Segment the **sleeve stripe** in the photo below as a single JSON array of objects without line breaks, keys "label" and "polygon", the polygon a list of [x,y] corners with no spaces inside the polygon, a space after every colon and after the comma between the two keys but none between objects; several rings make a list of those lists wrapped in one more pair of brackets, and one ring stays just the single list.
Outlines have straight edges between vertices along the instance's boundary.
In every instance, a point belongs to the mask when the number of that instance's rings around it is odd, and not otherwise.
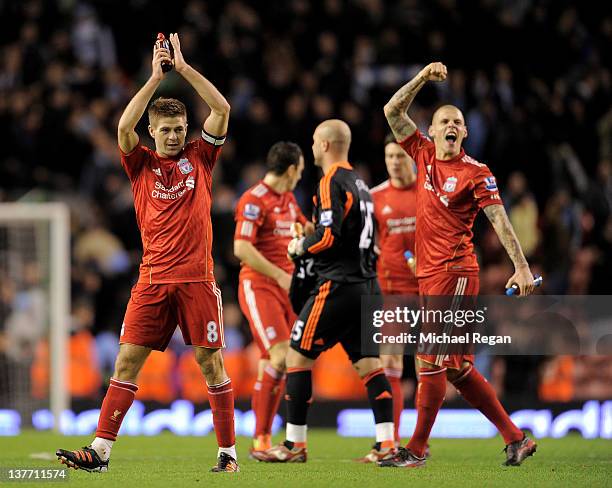
[{"label": "sleeve stripe", "polygon": [[242,236],[251,237],[253,229],[253,223],[251,222],[244,221],[242,224],[240,234]]},{"label": "sleeve stripe", "polygon": [[320,185],[321,208],[325,209],[327,208],[331,208],[331,197],[330,193],[331,179],[331,173],[322,178]]},{"label": "sleeve stripe", "polygon": [[335,166],[330,173],[324,176],[321,180],[320,186],[321,204],[321,208],[326,209],[331,208],[331,181],[337,170],[339,166]]},{"label": "sleeve stripe", "polygon": [[352,193],[347,191],[346,193],[347,201],[345,202],[344,211],[344,216],[345,218],[348,214],[352,206],[353,202],[353,197]]},{"label": "sleeve stripe", "polygon": [[[320,209],[331,209],[331,181],[338,167],[337,165],[333,170],[321,179],[319,190],[321,201]],[[322,239],[308,248],[308,252],[315,254],[331,247],[334,242],[334,237],[329,227],[326,227]]]},{"label": "sleeve stripe", "polygon": [[308,250],[309,253],[315,254],[325,250],[332,246],[334,241],[334,237],[329,227],[326,227],[324,233],[323,238],[318,242],[312,245]]},{"label": "sleeve stripe", "polygon": [[221,136],[214,136],[207,133],[203,130],[202,131],[202,138],[207,142],[215,146],[219,146],[224,144],[226,137],[225,135]]}]

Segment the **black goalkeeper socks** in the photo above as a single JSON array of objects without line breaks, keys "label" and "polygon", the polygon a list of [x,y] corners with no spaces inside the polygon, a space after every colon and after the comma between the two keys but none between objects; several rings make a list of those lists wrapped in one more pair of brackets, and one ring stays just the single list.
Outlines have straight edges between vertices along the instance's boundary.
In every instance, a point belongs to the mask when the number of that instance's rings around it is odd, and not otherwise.
[{"label": "black goalkeeper socks", "polygon": [[393,407],[392,392],[390,384],[382,369],[377,369],[368,374],[363,380],[367,389],[369,402],[374,414],[375,422],[377,424],[393,422]]},{"label": "black goalkeeper socks", "polygon": [[312,373],[311,369],[292,371],[290,367],[287,373],[286,382],[286,394],[285,398],[287,401],[287,422],[296,425],[306,425],[307,421],[307,414],[312,395]]}]

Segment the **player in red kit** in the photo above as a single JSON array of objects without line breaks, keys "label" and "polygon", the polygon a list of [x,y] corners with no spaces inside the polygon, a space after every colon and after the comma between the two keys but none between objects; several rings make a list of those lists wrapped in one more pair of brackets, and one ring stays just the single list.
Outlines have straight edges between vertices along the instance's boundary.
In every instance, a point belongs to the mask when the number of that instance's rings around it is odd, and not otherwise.
[{"label": "player in red kit", "polygon": [[415,273],[406,263],[404,252],[410,250],[414,255],[415,251],[416,197],[416,174],[413,161],[396,141],[393,135],[385,140],[385,162],[389,178],[382,183],[371,189],[377,226],[378,245],[380,252],[377,262],[377,275],[383,294],[413,295],[418,294],[418,284]]},{"label": "player in red kit", "polygon": [[[195,357],[205,377],[219,449],[217,465],[211,471],[234,472],[239,470],[236,461],[234,425],[234,406],[231,382],[225,371],[221,351],[224,341],[221,293],[214,280],[211,251],[212,231],[210,215],[212,170],[219,156],[226,134],[230,109],[228,102],[210,82],[184,61],[177,34],[171,34],[170,39],[174,52],[174,60],[167,48],[154,48],[151,76],[130,102],[119,120],[118,139],[122,165],[131,182],[137,221],[142,237],[143,255],[138,282],[132,290],[120,336],[120,348],[110,385],[103,402],[95,438],[91,445],[75,451],[58,450],[56,454],[61,461],[69,466],[90,471],[107,471],[112,446],[137,390],[137,376],[152,349],[164,351],[175,330],[179,325],[186,344],[194,346]],[[135,129],[154,93],[165,76],[160,64],[172,62],[176,71],[188,81],[210,108],[210,114],[205,121],[200,137],[186,144],[187,123],[185,105],[176,99],[158,98],[148,108],[149,132],[155,143],[155,151],[141,145]]]},{"label": "player in red kit", "polygon": [[[414,254],[415,250],[414,241],[416,217],[416,174],[413,161],[396,141],[395,136],[391,135],[385,139],[384,151],[386,168],[390,178],[370,190],[374,206],[374,213],[376,221],[379,253],[377,263],[377,276],[383,295],[418,295],[418,284],[415,273],[406,263],[404,252],[408,250]],[[399,429],[400,419],[404,406],[404,398],[401,386],[401,379],[403,371],[403,354],[386,354],[381,346],[381,362],[393,392],[393,406],[394,434],[396,445],[400,443]],[[374,462],[379,460],[378,453],[373,450],[358,462]]]},{"label": "player in red kit", "polygon": [[242,261],[239,282],[239,304],[248,320],[253,337],[261,353],[252,402],[256,420],[254,444],[250,454],[256,458],[258,453],[270,448],[272,424],[284,389],[285,359],[289,346],[290,330],[296,318],[288,296],[294,264],[287,256],[287,247],[292,238],[291,227],[297,221],[311,233],[312,223],[307,223],[292,192],[300,179],[304,168],[304,158],[299,146],[290,142],[278,142],[271,147],[266,158],[267,171],[263,179],[245,192],[239,200],[235,213],[236,227],[234,239],[234,254]]},{"label": "player in red kit", "polygon": [[[468,133],[461,110],[451,105],[444,105],[435,112],[428,133],[432,140],[423,135],[406,113],[415,96],[427,81],[444,81],[448,70],[442,63],[432,63],[419,72],[416,77],[395,93],[385,107],[385,115],[396,139],[417,164],[417,219],[416,236],[417,276],[419,280],[419,294],[425,296],[475,296],[479,292],[478,266],[472,243],[472,226],[477,213],[483,209],[499,237],[515,267],[515,272],[508,281],[507,288],[516,283],[522,296],[533,293],[533,276],[503,206],[495,179],[488,167],[465,154],[461,144]],[[435,355],[418,353],[417,358],[419,379],[417,405],[417,423],[412,437],[406,448],[401,448],[394,458],[381,462],[380,466],[419,467],[425,464],[425,451],[428,437],[444,398],[447,378],[471,405],[478,409],[498,428],[506,444],[506,465],[517,465],[535,452],[536,444],[513,423],[497,398],[493,389],[479,372],[473,367],[473,355]],[[454,298],[453,303],[458,306],[468,300]]]}]

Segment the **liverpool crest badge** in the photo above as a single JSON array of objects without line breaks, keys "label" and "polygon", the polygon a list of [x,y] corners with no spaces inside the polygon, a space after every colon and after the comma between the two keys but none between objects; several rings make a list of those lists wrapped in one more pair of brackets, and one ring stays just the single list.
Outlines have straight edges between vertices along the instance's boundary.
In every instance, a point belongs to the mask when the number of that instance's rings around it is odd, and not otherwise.
[{"label": "liverpool crest badge", "polygon": [[455,177],[448,177],[443,187],[443,191],[450,193],[455,191],[457,182],[459,180]]},{"label": "liverpool crest badge", "polygon": [[182,174],[188,174],[193,171],[193,167],[189,160],[186,158],[182,158],[177,162],[178,167]]}]

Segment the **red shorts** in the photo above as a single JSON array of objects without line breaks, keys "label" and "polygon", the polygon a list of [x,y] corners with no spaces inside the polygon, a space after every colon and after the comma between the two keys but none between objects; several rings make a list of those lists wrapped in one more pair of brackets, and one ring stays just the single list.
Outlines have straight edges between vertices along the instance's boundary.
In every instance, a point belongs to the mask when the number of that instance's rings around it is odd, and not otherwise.
[{"label": "red shorts", "polygon": [[[479,278],[477,274],[471,274],[465,275],[441,272],[426,278],[419,279],[419,295],[423,297],[426,296],[466,297],[477,296],[479,292]],[[424,354],[418,353],[417,358],[428,363],[453,369],[461,369],[464,362],[474,363],[474,354],[451,355],[445,354]],[[471,299],[444,299],[443,302],[448,302],[448,304],[458,308],[463,306],[467,308],[471,306]],[[423,324],[423,332],[426,332],[427,324]]]},{"label": "red shorts", "polygon": [[247,319],[254,339],[259,347],[262,359],[269,359],[268,349],[277,343],[289,340],[291,329],[296,319],[296,315],[293,310],[287,293],[277,285],[269,281],[245,279],[240,279],[238,295],[240,307]]},{"label": "red shorts", "polygon": [[177,326],[181,329],[185,344],[211,348],[225,347],[223,327],[223,313],[221,293],[215,282],[191,282],[189,283],[163,284],[153,284],[139,283],[134,286],[128,303],[120,338],[120,343],[128,343],[147,347],[161,351],[165,350]]}]

